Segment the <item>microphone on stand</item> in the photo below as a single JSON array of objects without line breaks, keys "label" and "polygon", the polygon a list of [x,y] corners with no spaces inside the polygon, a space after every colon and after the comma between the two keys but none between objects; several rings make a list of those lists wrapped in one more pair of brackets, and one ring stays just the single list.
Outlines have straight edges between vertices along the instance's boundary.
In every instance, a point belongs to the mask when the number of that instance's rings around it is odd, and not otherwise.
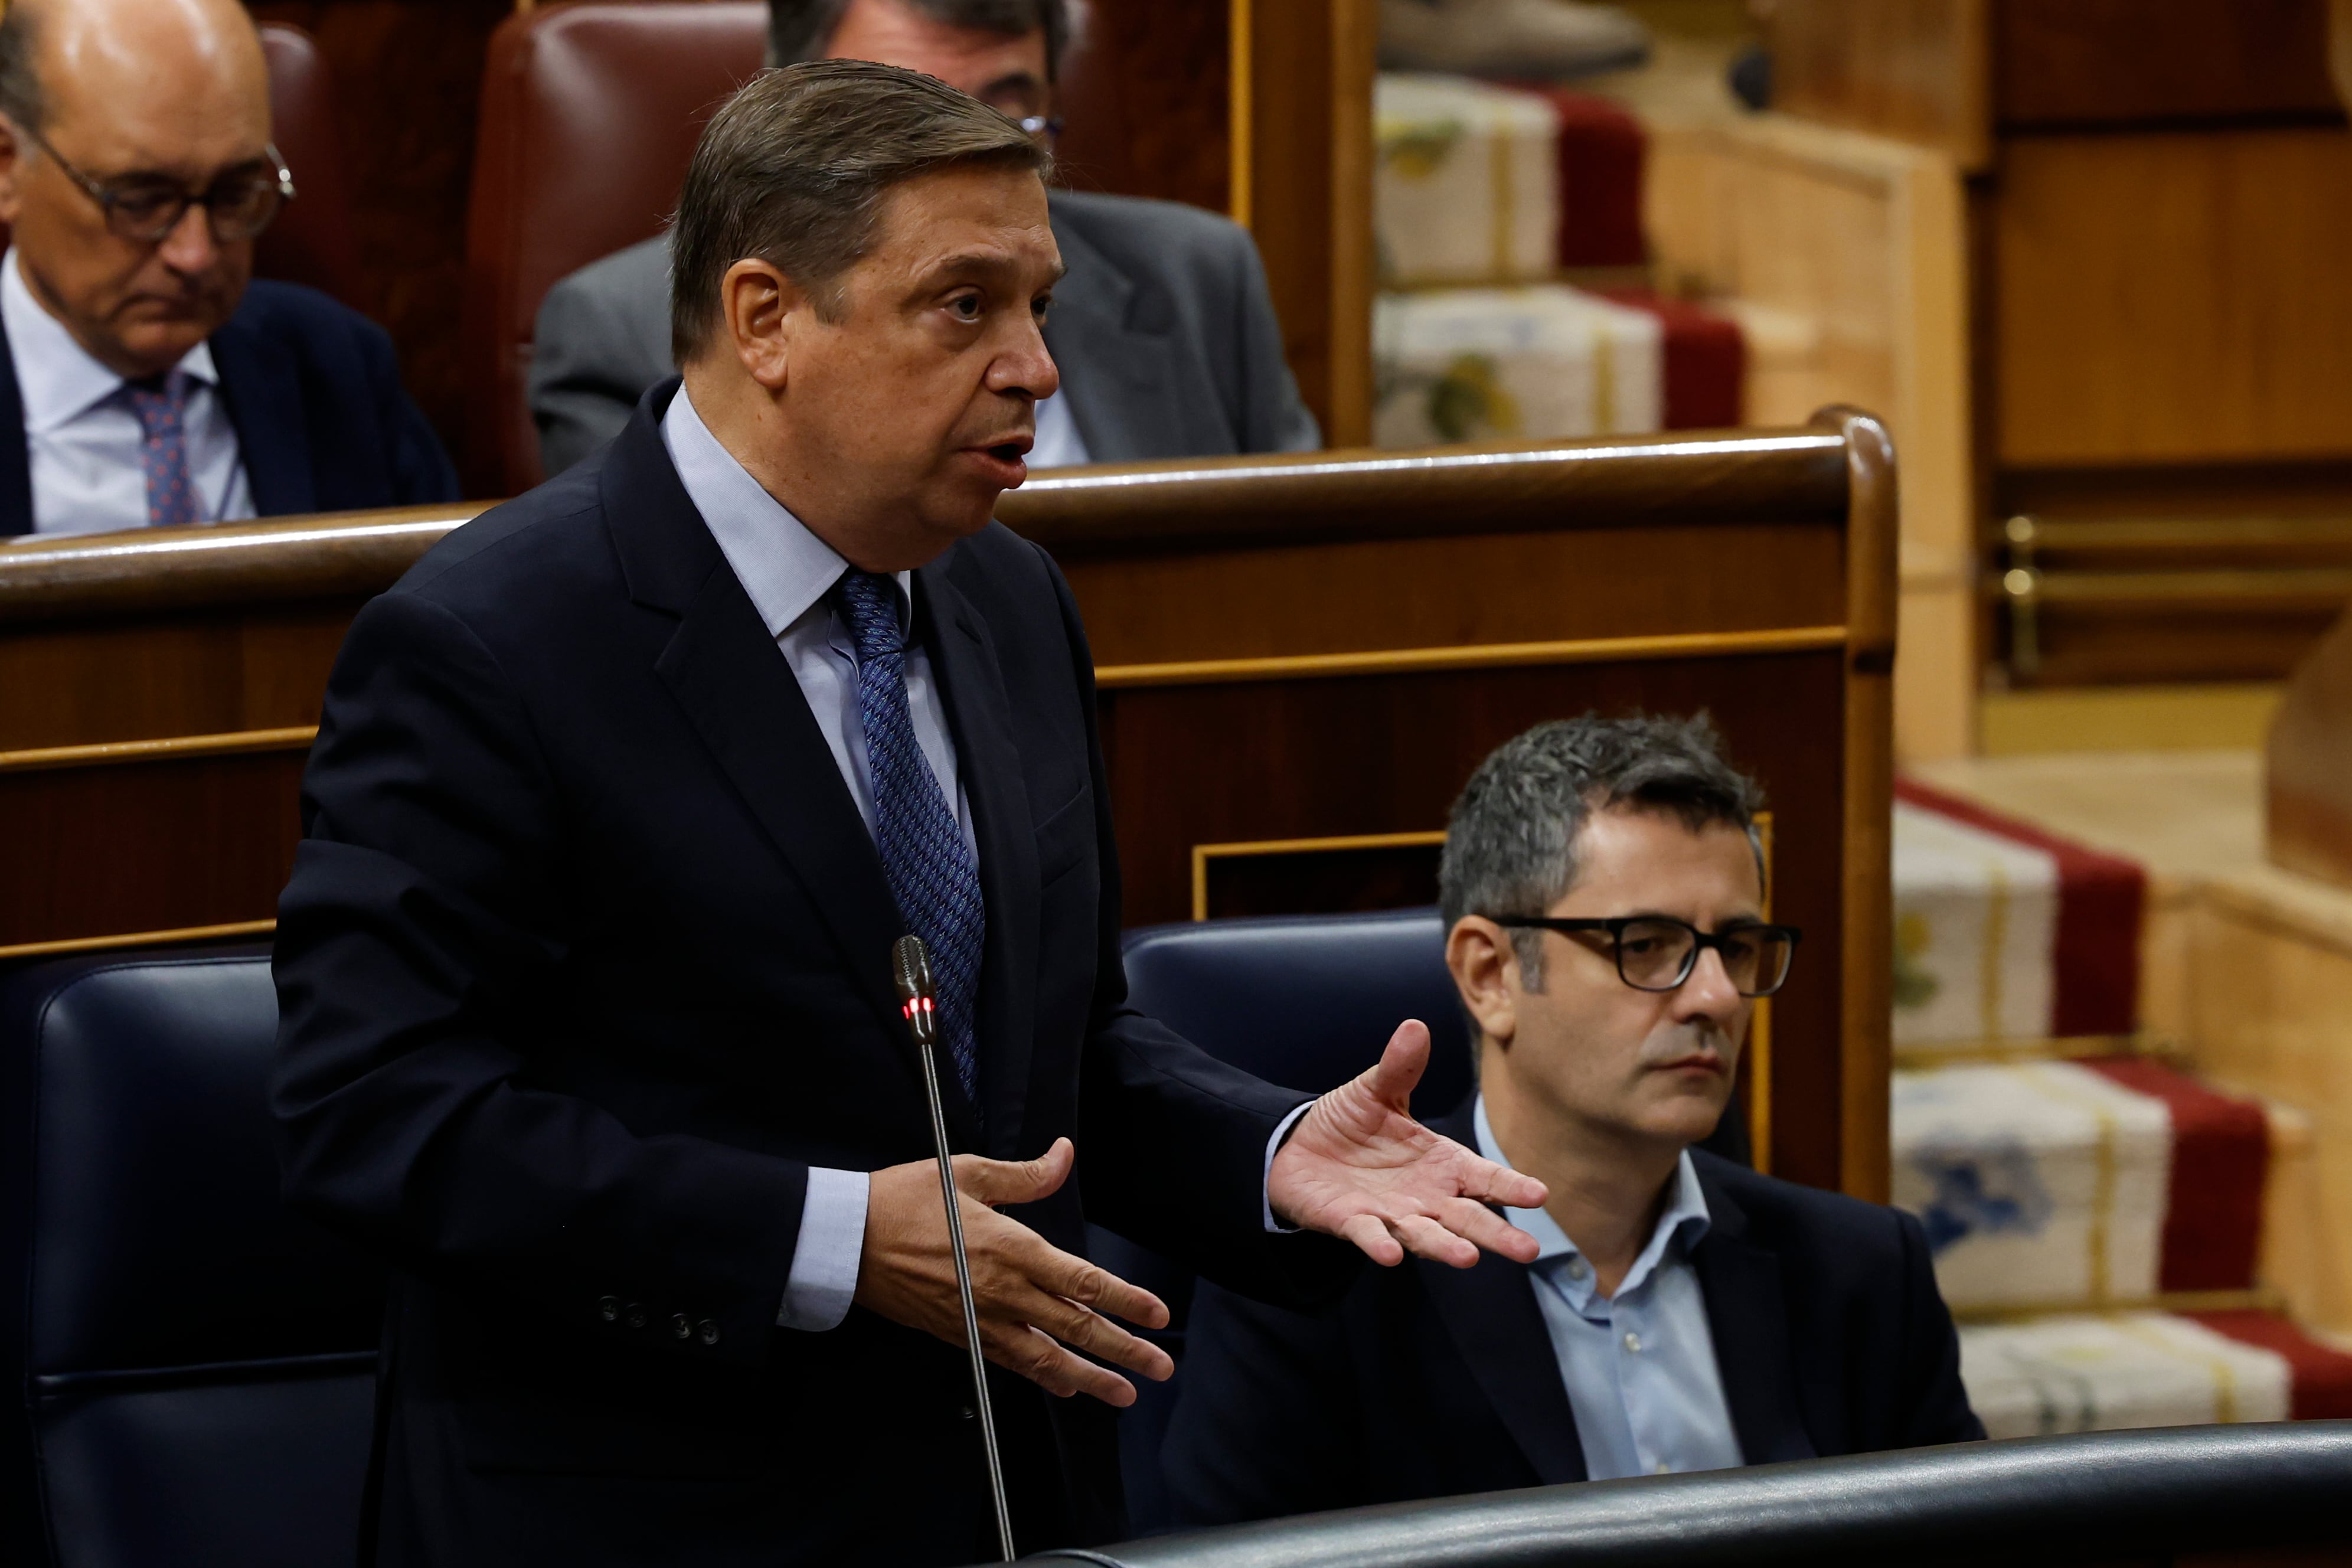
[{"label": "microphone on stand", "polygon": [[1002,1561],[1010,1563],[1015,1556],[1004,1479],[983,1355],[978,1332],[976,1308],[951,1163],[936,1060],[937,1029],[935,988],[927,947],[920,938],[908,933],[895,942],[892,956],[896,984],[921,1067],[975,1393],[975,1409],[981,1428]]}]

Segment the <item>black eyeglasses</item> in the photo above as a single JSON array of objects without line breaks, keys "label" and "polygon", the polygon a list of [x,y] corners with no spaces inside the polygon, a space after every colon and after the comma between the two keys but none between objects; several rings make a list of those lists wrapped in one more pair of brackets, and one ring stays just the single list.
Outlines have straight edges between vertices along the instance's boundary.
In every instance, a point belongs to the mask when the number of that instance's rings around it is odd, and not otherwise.
[{"label": "black eyeglasses", "polygon": [[1801,931],[1796,927],[1761,924],[1744,925],[1709,935],[1675,918],[1654,916],[1580,919],[1515,916],[1491,918],[1506,928],[1539,929],[1571,936],[1604,932],[1622,981],[1633,988],[1648,992],[1672,992],[1685,983],[1693,973],[1702,950],[1716,950],[1738,994],[1749,998],[1771,995],[1785,983]]},{"label": "black eyeglasses", "polygon": [[215,242],[236,243],[257,238],[296,193],[291,174],[275,146],[265,143],[266,163],[248,164],[222,174],[203,192],[192,192],[166,176],[138,174],[102,183],[84,174],[63,157],[40,133],[25,129],[24,133],[101,208],[110,233],[138,245],[160,242],[178,226],[191,205],[205,206]]}]

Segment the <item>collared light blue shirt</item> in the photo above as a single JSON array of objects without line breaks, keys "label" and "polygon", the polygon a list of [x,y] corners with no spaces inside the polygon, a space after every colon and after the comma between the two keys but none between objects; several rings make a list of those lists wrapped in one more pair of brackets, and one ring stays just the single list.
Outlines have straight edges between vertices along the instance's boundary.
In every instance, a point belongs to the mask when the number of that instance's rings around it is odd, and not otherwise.
[{"label": "collared light blue shirt", "polygon": [[[662,420],[662,439],[683,487],[787,661],[870,834],[877,819],[867,749],[859,710],[855,641],[828,596],[849,563],[772,496],[709,432],[681,385]],[[821,1332],[841,1323],[854,1300],[870,1191],[868,1173],[811,1167],[796,1247],[777,1322],[788,1328]],[[904,674],[916,739],[946,798],[953,801],[958,824],[977,868],[979,856],[974,826],[940,689],[922,646],[909,636]],[[1302,1105],[1280,1124],[1266,1146],[1267,1172],[1282,1140],[1307,1107]],[[911,572],[898,573],[901,616],[911,625]],[[1267,1228],[1278,1228],[1267,1205]]]},{"label": "collared light blue shirt", "polygon": [[[1688,1255],[1709,1227],[1710,1215],[1689,1152],[1680,1158],[1673,1194],[1647,1244],[1612,1298],[1601,1297],[1591,1264],[1545,1210],[1509,1208],[1505,1217],[1537,1240],[1540,1251],[1529,1272],[1577,1427],[1590,1479],[1737,1468],[1744,1463],[1717,1368],[1706,1302]],[[1495,1138],[1481,1095],[1473,1112],[1479,1152],[1491,1161],[1510,1163]]]},{"label": "collared light blue shirt", "polygon": [[[124,378],[90,354],[34,296],[21,273],[17,251],[11,246],[0,266],[0,323],[6,332],[22,407],[36,534],[136,530],[149,524],[142,426],[127,395]],[[199,342],[176,365],[190,381],[183,425],[186,458],[200,521],[250,519],[256,512],[238,441],[219,387],[219,374],[207,343]]]}]

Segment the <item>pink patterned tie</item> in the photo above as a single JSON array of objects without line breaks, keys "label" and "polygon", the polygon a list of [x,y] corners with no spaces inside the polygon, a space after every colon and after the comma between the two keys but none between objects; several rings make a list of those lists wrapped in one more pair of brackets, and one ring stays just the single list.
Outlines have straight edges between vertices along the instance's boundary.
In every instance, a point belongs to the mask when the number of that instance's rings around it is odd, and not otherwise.
[{"label": "pink patterned tie", "polygon": [[185,526],[198,521],[195,492],[188,466],[184,424],[190,378],[176,368],[162,376],[125,384],[131,405],[142,430],[142,462],[145,477],[150,526]]}]

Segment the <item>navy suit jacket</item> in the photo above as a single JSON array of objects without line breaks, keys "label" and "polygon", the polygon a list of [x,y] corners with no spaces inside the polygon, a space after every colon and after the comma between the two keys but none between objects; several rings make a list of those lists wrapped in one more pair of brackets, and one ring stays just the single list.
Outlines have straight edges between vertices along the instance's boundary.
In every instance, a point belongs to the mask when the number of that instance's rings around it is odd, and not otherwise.
[{"label": "navy suit jacket", "polygon": [[[1179,1400],[1162,1457],[1178,1521],[1206,1524],[1587,1479],[1582,1448],[1528,1268],[1486,1253],[1467,1271],[1414,1258],[1394,1269],[1366,1269],[1334,1310],[1312,1316],[1264,1306],[1204,1285],[1192,1305]],[[1959,1380],[1957,1340],[1917,1220],[1902,1212],[1773,1179],[1696,1149],[1692,1152],[1712,1222],[1693,1254],[1734,1430],[1748,1464],[1955,1442],[1984,1436]],[[1468,1106],[1432,1126],[1475,1147]]]},{"label": "navy suit jacket", "polygon": [[[458,479],[433,430],[402,388],[392,342],[379,326],[320,292],[299,285],[258,279],[250,283],[238,309],[209,341],[258,516],[273,516],[458,500]],[[29,533],[33,527],[32,489],[23,408],[10,346],[0,330],[0,537]]]},{"label": "navy suit jacket", "polygon": [[[454,532],[356,619],[330,682],[276,945],[282,1051],[273,1089],[290,1200],[393,1264],[369,1542],[384,1563],[955,1563],[994,1554],[964,1352],[857,1309],[829,1333],[778,1330],[811,1165],[868,1170],[929,1158],[929,1118],[887,964],[899,923],[871,837],[787,663],[682,487],[657,431],[672,379],[597,458]],[[956,1145],[1003,1158],[1034,1158],[1066,1133],[1080,1151],[1073,1184],[1018,1216],[1073,1253],[1091,1218],[1241,1288],[1279,1293],[1343,1284],[1346,1249],[1327,1238],[1268,1236],[1261,1215],[1264,1150],[1280,1119],[1305,1098],[1228,1068],[1125,1005],[1118,887],[1088,650],[1068,588],[1045,552],[994,524],[915,573],[916,626],[940,682],[974,818],[987,923],[978,1024],[982,1106],[944,1076]],[[1122,1533],[1113,1411],[1003,1377],[995,1393],[1024,1549]]]}]

